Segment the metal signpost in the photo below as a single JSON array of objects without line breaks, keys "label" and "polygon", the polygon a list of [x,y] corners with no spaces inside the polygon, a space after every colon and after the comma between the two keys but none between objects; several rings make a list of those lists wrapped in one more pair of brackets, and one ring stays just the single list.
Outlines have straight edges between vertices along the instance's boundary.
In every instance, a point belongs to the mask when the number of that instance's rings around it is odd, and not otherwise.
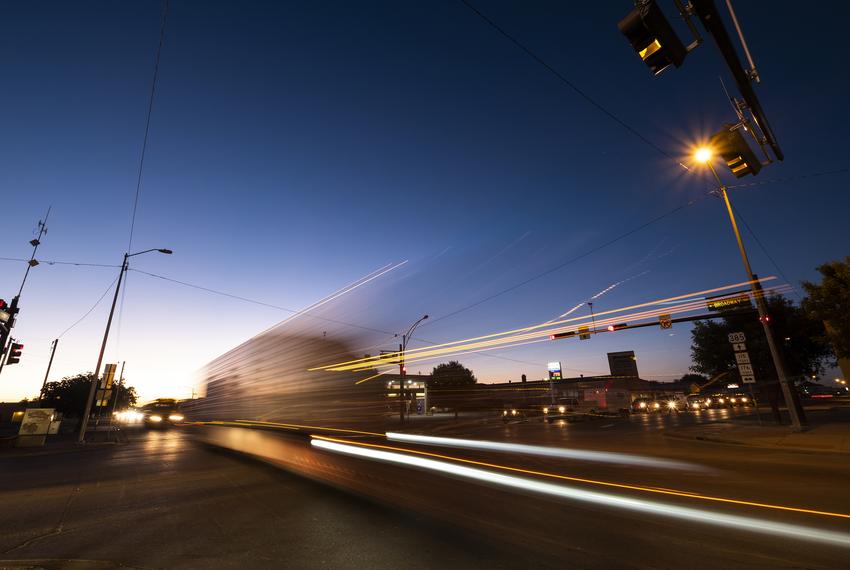
[{"label": "metal signpost", "polygon": [[758,409],[758,403],[755,397],[752,386],[756,381],[750,357],[746,349],[746,335],[742,332],[734,332],[728,334],[728,339],[733,349],[737,366],[741,380],[745,384],[749,385],[749,390],[755,409],[759,424],[761,424],[761,418]]}]

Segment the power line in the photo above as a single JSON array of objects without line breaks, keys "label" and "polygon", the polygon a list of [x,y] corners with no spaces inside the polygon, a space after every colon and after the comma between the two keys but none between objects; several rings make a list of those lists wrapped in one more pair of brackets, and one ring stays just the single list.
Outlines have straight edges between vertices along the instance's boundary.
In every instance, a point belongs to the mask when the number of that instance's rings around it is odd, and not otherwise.
[{"label": "power line", "polygon": [[850,173],[850,168],[841,168],[835,170],[825,171],[779,178],[769,179],[746,183],[731,185],[727,186],[727,189],[731,189],[752,187],[776,183],[788,182],[831,175]]},{"label": "power line", "polygon": [[460,0],[467,8],[496,31],[507,39],[522,51],[547,70],[587,102],[643,142],[687,171],[692,170],[674,156],[653,142],[600,103],[551,65],[535,52],[497,24],[473,5],[467,0]]},{"label": "power line", "polygon": [[100,303],[103,299],[116,283],[119,277],[115,277],[108,287],[88,311],[84,314],[76,321],[56,337],[60,338],[72,329],[89,315]]},{"label": "power line", "polygon": [[132,268],[127,271],[134,271],[149,276],[218,295],[231,298],[250,303],[280,310],[294,314],[304,314],[308,317],[324,321],[387,335],[391,335],[395,333],[365,326],[310,314],[303,311],[280,306],[249,298],[213,289],[164,276]]},{"label": "power line", "polygon": [[784,273],[779,265],[753,230],[741,214],[739,209],[733,207],[733,210],[736,216],[744,225],[748,232],[753,238],[764,254],[768,258],[784,281],[792,287],[791,292],[801,301],[803,300],[796,287],[793,286],[788,278]]},{"label": "power line", "polygon": [[[56,265],[90,266],[95,267],[120,268],[120,265],[78,262],[50,260],[36,260],[39,264]],[[0,260],[7,261],[16,261],[29,263],[30,260],[25,258],[9,257],[0,257]]]},{"label": "power line", "polygon": [[133,236],[140,193],[144,161],[149,134],[150,122],[155,95],[162,49],[163,46],[169,6],[169,0],[163,0],[159,41],[156,53],[155,64],[146,116],[144,133],[138,170],[136,187],[131,219],[128,247],[127,252],[132,249]]},{"label": "power line", "polygon": [[703,200],[711,194],[706,193],[674,208],[599,245],[547,270],[473,303],[441,316],[430,320],[429,324],[451,317],[515,290],[561,269],[612,245],[662,220]]}]

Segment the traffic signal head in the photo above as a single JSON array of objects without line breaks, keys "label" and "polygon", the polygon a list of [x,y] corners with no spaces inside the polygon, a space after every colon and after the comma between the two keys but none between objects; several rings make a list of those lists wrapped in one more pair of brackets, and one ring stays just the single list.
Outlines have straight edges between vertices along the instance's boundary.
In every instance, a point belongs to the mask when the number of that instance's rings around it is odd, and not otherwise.
[{"label": "traffic signal head", "polygon": [[653,75],[657,75],[671,65],[678,67],[682,64],[687,54],[687,49],[678,37],[661,10],[653,0],[638,4],[618,25],[619,30],[628,40],[641,59],[650,69]]},{"label": "traffic signal head", "polygon": [[621,323],[617,324],[614,324],[608,325],[607,329],[609,332],[613,332],[619,330],[624,329],[627,327],[627,323]]},{"label": "traffic signal head", "polygon": [[710,144],[716,153],[721,156],[736,177],[740,178],[749,174],[756,175],[761,170],[762,165],[743,136],[740,129],[733,129],[733,125],[726,125],[724,129],[713,136]]},{"label": "traffic signal head", "polygon": [[12,343],[10,347],[6,363],[8,365],[15,364],[19,362],[24,345],[19,343]]}]

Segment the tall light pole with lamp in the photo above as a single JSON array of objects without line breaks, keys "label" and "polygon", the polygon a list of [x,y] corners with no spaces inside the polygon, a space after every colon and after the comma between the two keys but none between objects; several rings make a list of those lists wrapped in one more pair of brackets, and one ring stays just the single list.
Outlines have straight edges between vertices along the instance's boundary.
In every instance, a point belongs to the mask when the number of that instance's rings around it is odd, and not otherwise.
[{"label": "tall light pole with lamp", "polygon": [[125,253],[117,282],[114,296],[106,326],[101,347],[96,366],[92,379],[84,413],[81,419],[81,423],[78,438],[78,443],[84,443],[85,439],[85,434],[91,410],[92,404],[96,391],[103,358],[119,293],[123,278],[128,268],[128,259],[131,257],[155,251],[165,254],[173,254],[172,250],[161,248],[155,248],[133,253]]},{"label": "tall light pole with lamp", "polygon": [[754,277],[728,194],[727,188],[716,171],[712,162],[713,154],[712,149],[704,146],[696,150],[694,157],[697,161],[707,165],[718,184],[720,194],[724,201],[731,224],[748,278],[751,283],[752,291],[771,355],[786,405],[788,409],[793,430],[800,431],[807,422],[802,408],[798,408],[787,373],[784,362],[775,340],[762,290]]},{"label": "tall light pole with lamp", "polygon": [[429,318],[427,314],[426,314],[412,324],[406,333],[402,335],[402,342],[399,347],[399,365],[400,369],[399,380],[400,421],[402,424],[404,420],[405,400],[405,379],[406,375],[405,358],[405,353],[407,345],[415,328],[425,320]]}]

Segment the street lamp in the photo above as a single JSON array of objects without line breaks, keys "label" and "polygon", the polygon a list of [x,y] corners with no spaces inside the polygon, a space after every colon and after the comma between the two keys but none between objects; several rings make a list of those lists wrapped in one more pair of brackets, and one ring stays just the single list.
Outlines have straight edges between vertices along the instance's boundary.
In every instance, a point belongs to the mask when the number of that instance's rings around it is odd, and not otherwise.
[{"label": "street lamp", "polygon": [[404,419],[405,398],[404,395],[404,386],[406,371],[404,360],[406,348],[413,331],[425,320],[430,317],[426,314],[412,324],[406,333],[402,335],[402,342],[399,348],[399,364],[400,368],[399,387],[400,415],[400,422],[403,423]]},{"label": "street lamp", "polygon": [[133,253],[125,253],[117,281],[115,292],[104,334],[102,343],[94,373],[91,383],[84,413],[81,419],[81,423],[78,438],[78,443],[83,443],[85,440],[85,434],[91,410],[92,402],[95,395],[102,362],[118,297],[123,277],[128,268],[128,258],[154,251],[169,255],[173,253],[171,249],[159,248],[154,248]]},{"label": "street lamp", "polygon": [[782,356],[778,349],[770,323],[770,320],[760,285],[753,274],[745,247],[741,236],[727,190],[715,169],[712,160],[714,153],[712,148],[702,147],[695,151],[694,157],[697,161],[707,165],[718,184],[719,191],[724,201],[741,256],[754,296],[760,320],[764,329],[765,335],[786,405],[788,409],[793,429],[797,431],[801,430],[806,421],[804,411],[799,407],[789,382]]}]

